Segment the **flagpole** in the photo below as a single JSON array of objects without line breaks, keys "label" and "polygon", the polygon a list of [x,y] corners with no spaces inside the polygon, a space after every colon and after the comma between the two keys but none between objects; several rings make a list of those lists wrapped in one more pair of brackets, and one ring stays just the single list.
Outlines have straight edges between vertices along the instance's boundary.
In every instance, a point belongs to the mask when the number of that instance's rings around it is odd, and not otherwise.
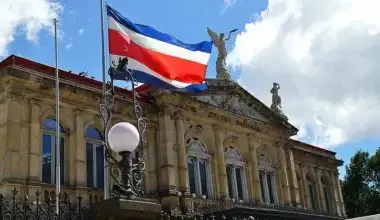
[{"label": "flagpole", "polygon": [[[106,74],[105,53],[105,47],[104,43],[105,39],[104,32],[104,4],[103,0],[100,0],[101,20],[101,36],[102,56],[102,88],[103,100],[101,101],[105,102],[106,92]],[[103,146],[104,156],[104,199],[108,199],[109,198],[109,194],[108,173],[108,163],[105,156],[106,145]],[[104,140],[106,141],[108,140],[107,136],[108,129],[107,131],[107,127],[104,131]],[[106,124],[103,126],[107,126]]]},{"label": "flagpole", "polygon": [[55,170],[56,192],[56,209],[57,215],[59,212],[59,198],[61,185],[60,162],[60,127],[59,106],[60,100],[59,93],[59,80],[58,59],[58,49],[57,28],[57,19],[54,19],[54,23],[55,45],[55,80],[56,86],[55,84],[56,106],[56,141],[55,156],[56,154],[55,161]]}]

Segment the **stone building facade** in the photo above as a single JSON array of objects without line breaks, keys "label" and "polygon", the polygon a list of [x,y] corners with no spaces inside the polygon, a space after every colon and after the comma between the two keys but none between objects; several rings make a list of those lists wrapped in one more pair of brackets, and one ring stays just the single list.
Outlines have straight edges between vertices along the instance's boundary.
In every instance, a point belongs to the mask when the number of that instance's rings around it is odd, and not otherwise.
[{"label": "stone building facade", "polygon": [[[148,147],[138,154],[145,153],[146,169],[144,176],[144,190],[147,196],[158,201],[167,209],[184,208],[197,208],[224,212],[227,206],[232,210],[272,213],[271,216],[288,214],[306,216],[304,219],[337,219],[345,217],[345,212],[337,167],[342,165],[342,161],[337,159],[334,152],[288,138],[298,133],[296,128],[234,82],[223,80],[211,79],[207,81],[209,90],[201,94],[184,94],[156,91],[148,87],[143,87],[141,101],[148,119]],[[55,121],[54,68],[29,60],[11,55],[0,63],[0,191],[6,196],[15,186],[20,192],[20,196],[28,194],[31,199],[36,191],[42,191],[45,199],[50,195],[54,197],[55,183],[54,161],[55,135]],[[101,200],[103,196],[103,157],[99,107],[102,83],[96,80],[61,70],[60,74],[61,176],[62,190],[66,196],[83,195],[86,203]],[[114,123],[122,121],[135,123],[131,101],[131,92],[117,87],[113,118]]]}]

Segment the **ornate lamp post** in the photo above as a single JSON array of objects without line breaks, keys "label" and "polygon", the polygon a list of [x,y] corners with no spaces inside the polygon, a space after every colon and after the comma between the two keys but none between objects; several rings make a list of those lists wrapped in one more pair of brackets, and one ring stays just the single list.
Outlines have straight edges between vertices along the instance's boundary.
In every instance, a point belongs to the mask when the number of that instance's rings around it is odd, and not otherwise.
[{"label": "ornate lamp post", "polygon": [[[112,63],[113,66],[109,70],[110,81],[106,84],[106,91],[104,95],[102,103],[100,105],[101,121],[104,131],[105,160],[107,161],[110,176],[114,181],[110,197],[103,201],[94,204],[92,208],[94,218],[107,219],[153,219],[159,215],[161,211],[161,205],[150,200],[139,198],[142,194],[141,185],[143,174],[145,168],[144,155],[133,162],[131,159],[131,154],[136,148],[141,147],[142,151],[146,148],[145,132],[147,125],[146,120],[143,116],[142,109],[138,100],[138,95],[135,89],[137,83],[133,77],[132,71],[127,70],[128,58],[123,58],[117,63]],[[132,99],[133,108],[137,123],[136,127],[130,123],[124,122],[117,123],[111,127],[112,112],[116,93],[114,83],[117,80],[129,82],[132,84]],[[113,152],[118,153],[121,157],[120,161],[115,157]]]},{"label": "ornate lamp post", "polygon": [[114,152],[121,154],[122,159],[115,164],[121,172],[121,181],[114,185],[114,191],[118,192],[118,196],[119,195],[124,198],[130,199],[138,196],[135,191],[136,191],[133,187],[134,185],[132,173],[133,166],[132,168],[131,152],[136,149],[140,141],[140,136],[138,131],[134,125],[124,122],[116,124],[109,130],[108,136],[108,140],[109,146]]},{"label": "ornate lamp post", "polygon": [[[100,106],[100,111],[102,118],[102,125],[104,130],[105,157],[109,167],[110,175],[114,182],[111,194],[111,197],[122,198],[126,198],[128,199],[138,197],[143,193],[140,186],[142,181],[142,174],[145,169],[144,156],[143,154],[141,158],[137,158],[137,163],[133,163],[130,157],[132,152],[139,146],[143,149],[146,147],[145,134],[147,124],[142,112],[142,108],[138,100],[138,95],[135,89],[137,83],[134,78],[132,72],[127,69],[128,62],[128,58],[123,58],[117,63],[113,62],[112,66],[109,70],[110,81],[106,85],[107,90],[104,95],[103,100]],[[124,122],[119,123],[110,128],[114,101],[116,94],[114,84],[115,80],[130,82],[132,86],[132,94],[133,108],[137,123],[137,128],[132,124]],[[122,158],[120,161],[115,158],[112,152],[115,152],[120,154]]]}]

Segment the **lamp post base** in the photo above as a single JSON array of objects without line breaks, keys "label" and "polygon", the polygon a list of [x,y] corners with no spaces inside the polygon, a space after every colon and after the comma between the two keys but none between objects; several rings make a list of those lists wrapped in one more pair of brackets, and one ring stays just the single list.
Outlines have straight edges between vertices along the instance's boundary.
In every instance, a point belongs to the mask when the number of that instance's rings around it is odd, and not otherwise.
[{"label": "lamp post base", "polygon": [[148,199],[134,199],[132,200],[120,198],[114,198],[98,202],[92,205],[91,210],[92,219],[100,219],[109,220],[114,219],[121,220],[126,219],[130,220],[139,219],[145,220],[155,219],[159,219],[161,212],[161,204]]}]

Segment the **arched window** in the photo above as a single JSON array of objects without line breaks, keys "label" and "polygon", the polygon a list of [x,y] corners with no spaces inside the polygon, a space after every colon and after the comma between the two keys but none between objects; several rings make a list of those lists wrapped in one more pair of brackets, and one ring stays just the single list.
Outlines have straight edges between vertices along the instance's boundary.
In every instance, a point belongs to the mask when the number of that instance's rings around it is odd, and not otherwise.
[{"label": "arched window", "polygon": [[104,189],[104,158],[103,145],[102,140],[103,142],[103,137],[101,133],[96,129],[90,126],[86,129],[86,158],[87,180],[87,187],[91,188],[95,188]]},{"label": "arched window", "polygon": [[225,150],[226,166],[228,185],[229,196],[230,198],[234,198],[240,200],[247,200],[248,198],[247,184],[245,170],[245,164],[243,160],[243,158],[238,150],[238,149],[231,147],[226,147]]},{"label": "arched window", "polygon": [[327,179],[325,176],[322,176],[321,179],[322,188],[323,192],[324,202],[324,209],[326,212],[330,212],[330,202],[329,189],[328,185],[329,186]]},{"label": "arched window", "polygon": [[259,174],[261,190],[262,198],[263,202],[273,204],[278,203],[277,191],[275,174],[275,170],[272,166],[270,162],[264,155],[260,155],[259,162]]},{"label": "arched window", "polygon": [[[56,125],[57,121],[53,118],[46,118],[42,123],[42,183],[53,184],[56,182],[55,168],[56,156]],[[63,186],[64,182],[65,172],[65,156],[64,143],[65,133],[63,128],[59,123],[60,141],[60,147],[59,145],[60,153],[60,182]]]},{"label": "arched window", "polygon": [[316,195],[317,197],[316,191],[316,187],[315,180],[312,175],[311,175],[309,171],[306,175],[307,186],[306,186],[308,193],[308,203],[310,208],[312,209],[316,209]]},{"label": "arched window", "polygon": [[199,196],[205,196],[208,198],[210,198],[212,194],[211,183],[211,176],[210,157],[204,145],[196,138],[191,138],[187,140],[188,158],[188,168],[190,191],[191,194],[195,194]]}]

